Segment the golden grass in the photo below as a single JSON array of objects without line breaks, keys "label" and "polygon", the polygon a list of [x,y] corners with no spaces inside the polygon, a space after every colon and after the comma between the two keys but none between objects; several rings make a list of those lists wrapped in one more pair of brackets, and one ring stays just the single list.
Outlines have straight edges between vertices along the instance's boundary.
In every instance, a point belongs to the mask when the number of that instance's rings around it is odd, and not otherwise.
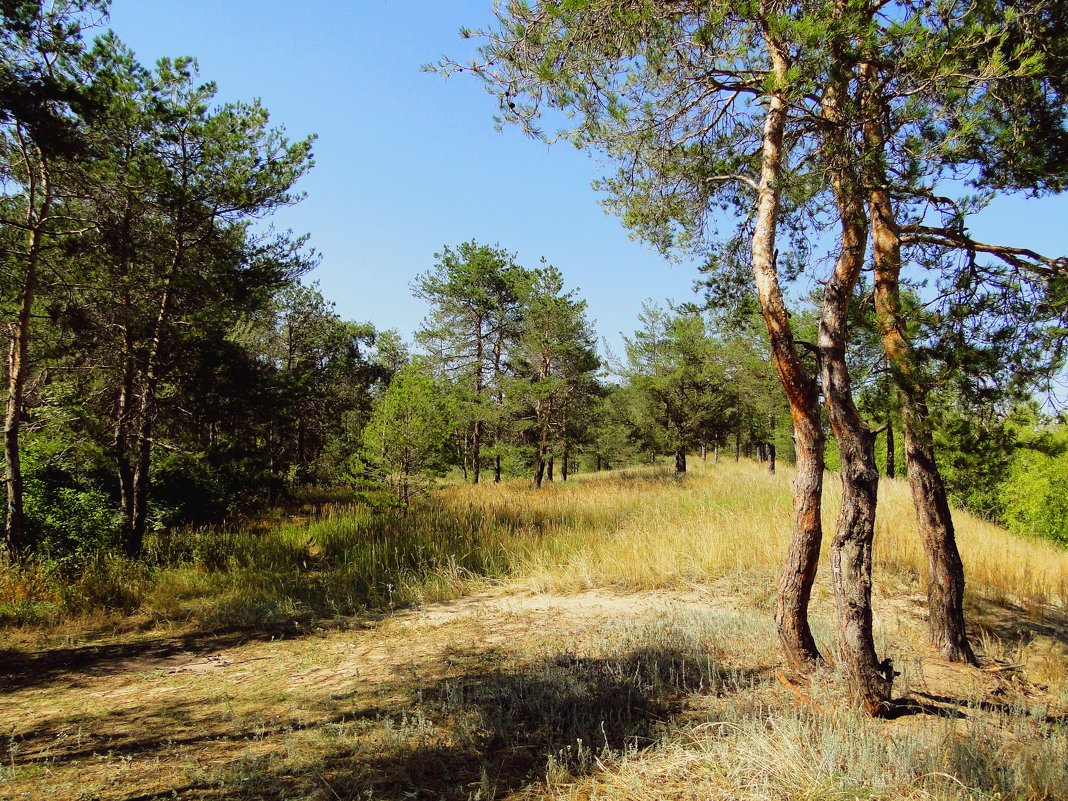
[{"label": "golden grass", "polygon": [[[603,586],[637,589],[677,587],[727,576],[747,576],[754,581],[775,579],[788,545],[792,521],[791,468],[782,466],[775,477],[753,462],[698,465],[681,481],[666,472],[653,470],[587,475],[532,491],[521,481],[495,486],[451,487],[441,493],[437,501],[449,507],[475,508],[490,519],[527,519],[528,528],[496,533],[508,539],[495,544],[518,557],[511,571],[535,589],[567,590]],[[1053,543],[1020,537],[957,509],[953,515],[969,589],[1000,601],[1012,601],[1029,608],[1039,605],[1068,606],[1068,551]],[[926,573],[926,558],[918,535],[909,487],[904,480],[881,480],[874,561],[877,574],[889,571],[920,577]],[[838,475],[827,473],[824,492],[825,564],[829,556],[829,543],[841,498]],[[534,536],[535,542],[523,541],[524,533]]]},{"label": "golden grass", "polygon": [[[0,568],[0,623],[48,625],[79,615],[114,614],[119,620],[134,612],[155,621],[191,622],[211,626],[256,626],[344,615],[459,597],[491,582],[514,581],[534,590],[570,591],[595,587],[637,590],[684,587],[722,580],[744,588],[764,606],[770,603],[791,530],[791,468],[782,466],[776,476],[750,461],[694,462],[691,473],[681,479],[662,469],[651,468],[583,475],[534,490],[527,481],[445,486],[413,513],[375,512],[359,505],[331,504],[318,509],[314,517],[243,530],[176,533],[150,541],[150,566],[133,564],[114,557],[100,558],[74,579],[49,573],[46,565],[15,571]],[[1020,607],[1027,613],[1040,616],[1044,607],[1068,607],[1068,551],[1054,544],[1020,537],[959,511],[954,514],[970,595]],[[906,483],[882,480],[876,535],[876,588],[919,585],[927,568]],[[840,498],[838,475],[828,472],[825,484],[825,562]],[[822,566],[816,597],[827,597],[827,565]]]}]

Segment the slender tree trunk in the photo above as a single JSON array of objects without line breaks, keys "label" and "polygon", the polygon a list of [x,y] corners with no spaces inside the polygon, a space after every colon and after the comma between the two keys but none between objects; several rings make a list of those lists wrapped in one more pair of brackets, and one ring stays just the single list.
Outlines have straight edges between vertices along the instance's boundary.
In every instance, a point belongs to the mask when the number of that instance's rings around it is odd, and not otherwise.
[{"label": "slender tree trunk", "polygon": [[483,402],[483,396],[485,388],[484,366],[485,354],[483,326],[483,320],[478,318],[475,332],[476,340],[475,402],[476,416],[473,427],[472,440],[472,482],[477,485],[480,481],[481,463],[481,448],[484,429],[484,422],[482,418],[484,413]]},{"label": "slender tree trunk", "polygon": [[[772,79],[780,86],[770,94],[763,133],[761,169],[757,192],[757,205],[752,245],[754,278],[764,320],[768,330],[775,367],[789,401],[798,447],[797,475],[794,485],[794,520],[791,541],[780,580],[776,616],[779,637],[788,661],[795,670],[807,672],[823,661],[808,623],[808,607],[817,567],[822,535],[820,515],[823,469],[823,436],[819,413],[816,383],[804,368],[796,349],[789,317],[779,282],[776,261],[776,231],[780,202],[780,185],[783,169],[783,143],[788,107],[782,94],[789,66],[785,51],[776,39],[765,18],[763,34],[772,60]],[[761,14],[770,16],[772,8],[769,0],[762,0]],[[740,442],[736,437],[736,460]]]},{"label": "slender tree trunk", "polygon": [[566,441],[563,448],[561,471],[561,477],[564,482],[568,481],[569,471],[569,447]]},{"label": "slender tree trunk", "polygon": [[151,480],[151,456],[159,375],[158,361],[165,324],[169,316],[172,297],[172,284],[184,257],[184,244],[178,241],[161,293],[158,313],[144,366],[144,379],[135,435],[136,459],[132,485],[133,504],[130,529],[123,545],[125,554],[135,559],[141,554],[147,525],[148,502]]},{"label": "slender tree trunk", "polygon": [[123,516],[123,523],[121,533],[121,541],[125,543],[130,540],[134,518],[134,463],[131,455],[133,436],[131,431],[134,415],[133,407],[135,371],[133,345],[128,326],[123,327],[123,356],[122,377],[119,395],[116,406],[114,444],[120,494],[120,506]]},{"label": "slender tree trunk", "polygon": [[769,461],[768,472],[773,475],[776,473],[776,447],[774,443],[768,443],[768,463]]},{"label": "slender tree trunk", "polygon": [[472,483],[477,485],[480,481],[481,455],[481,447],[482,431],[483,425],[481,420],[475,420],[472,436],[471,454],[472,470]]},{"label": "slender tree trunk", "polygon": [[547,462],[546,478],[550,482],[554,482],[554,454],[550,452]]},{"label": "slender tree trunk", "polygon": [[494,433],[494,447],[496,452],[494,456],[494,483],[498,485],[501,481],[501,459],[499,451],[502,438],[502,423],[504,398],[502,386],[502,363],[505,329],[504,322],[499,322],[497,329],[497,334],[493,350],[493,377],[494,385],[497,389],[495,399],[496,403]]},{"label": "slender tree trunk", "polygon": [[896,449],[895,437],[892,420],[888,416],[886,427],[886,458],[885,473],[887,477],[892,479],[896,477],[896,460],[895,447]]},{"label": "slender tree trunk", "polygon": [[[30,189],[27,202],[27,246],[24,277],[16,321],[12,324],[8,356],[8,393],[5,406],[4,427],[4,449],[6,488],[5,544],[9,558],[18,559],[26,546],[23,497],[24,492],[20,455],[20,436],[26,383],[29,370],[29,347],[33,306],[38,282],[45,226],[53,201],[45,167],[41,165],[38,185],[35,180]],[[42,196],[40,208],[36,208],[38,190]]]},{"label": "slender tree trunk", "polygon": [[720,459],[720,447],[717,443],[714,447],[714,463],[718,464]]},{"label": "slender tree trunk", "polygon": [[[882,175],[870,193],[875,271],[875,292],[877,316],[885,350],[897,388],[903,416],[906,466],[920,533],[928,561],[928,626],[931,643],[947,661],[975,664],[976,659],[967,637],[964,613],[965,580],[963,566],[955,540],[955,531],[944,483],[936,463],[932,429],[927,404],[927,390],[920,376],[911,344],[907,338],[900,308],[900,280],[901,260],[900,241],[893,206]],[[865,143],[871,153],[882,157],[885,146],[881,125],[874,120],[865,126]],[[864,76],[873,89],[879,78],[873,66],[864,65]]]},{"label": "slender tree trunk", "polygon": [[[907,473],[921,537],[928,559],[928,626],[931,643],[947,661],[975,664],[976,659],[967,637],[964,613],[965,580],[963,566],[955,540],[955,531],[944,483],[936,463],[932,430],[927,403],[927,390],[920,376],[912,346],[907,338],[900,305],[901,244],[884,168],[885,138],[881,122],[883,105],[878,99],[879,75],[874,65],[864,64],[861,71],[866,84],[868,106],[864,131],[865,145],[880,173],[873,181],[869,199],[873,230],[876,311],[884,347],[898,391],[903,417]],[[893,430],[888,429],[888,443]]]},{"label": "slender tree trunk", "polygon": [[675,452],[675,474],[681,474],[686,473],[687,469],[686,455],[685,448],[679,447]]},{"label": "slender tree trunk", "polygon": [[828,137],[828,159],[834,166],[831,172],[841,229],[841,250],[831,277],[825,286],[819,331],[819,345],[823,390],[831,426],[839,446],[843,497],[832,548],[833,583],[839,624],[839,646],[844,670],[854,696],[873,716],[888,711],[894,674],[888,660],[880,664],[874,645],[871,599],[872,583],[872,556],[878,484],[878,474],[874,451],[875,437],[855,406],[846,360],[847,310],[864,262],[867,240],[867,225],[861,184],[852,168],[853,156],[850,139],[844,133],[847,124],[842,106],[849,76],[840,58],[823,97],[823,115],[833,128]]},{"label": "slender tree trunk", "polygon": [[542,486],[545,474],[546,464],[545,453],[545,449],[543,446],[539,446],[534,482],[536,487],[540,489]]},{"label": "slender tree trunk", "polygon": [[707,461],[707,445],[703,442],[700,447],[700,457],[703,463]]},{"label": "slender tree trunk", "polygon": [[741,435],[740,431],[736,430],[735,433],[735,446],[734,451],[735,459],[736,463],[740,461],[741,455]]},{"label": "slender tree trunk", "polygon": [[[18,559],[25,547],[23,492],[19,445],[21,414],[25,382],[28,334],[23,333],[23,317],[28,325],[29,315],[20,311],[18,323],[12,327],[8,357],[8,394],[5,410],[4,441],[5,455],[6,499],[5,542],[8,558]],[[21,307],[27,310],[32,304],[32,293],[27,303],[27,294],[24,288]]]}]

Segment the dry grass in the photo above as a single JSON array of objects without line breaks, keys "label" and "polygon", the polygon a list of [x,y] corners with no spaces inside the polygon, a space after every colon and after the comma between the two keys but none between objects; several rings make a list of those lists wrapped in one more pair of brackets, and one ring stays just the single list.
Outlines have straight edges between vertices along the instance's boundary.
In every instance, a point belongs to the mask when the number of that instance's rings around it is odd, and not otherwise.
[{"label": "dry grass", "polygon": [[[679,481],[668,472],[632,471],[610,476],[590,475],[531,494],[521,481],[495,486],[451,488],[442,499],[446,506],[474,508],[495,519],[525,519],[531,521],[526,531],[508,533],[538,535],[525,541],[501,541],[498,546],[521,557],[512,572],[536,589],[568,590],[610,585],[630,589],[677,587],[729,575],[770,579],[778,575],[790,536],[792,470],[787,466],[771,477],[762,466],[749,462],[724,461],[718,465],[696,465],[690,476]],[[1068,605],[1068,552],[1054,543],[1018,537],[962,511],[955,512],[957,535],[970,587],[986,597],[1032,608],[1052,605],[1062,609]],[[882,480],[876,538],[876,571],[920,578],[926,571],[926,561],[917,532],[910,494],[906,481]],[[840,503],[840,486],[836,474],[828,474],[825,484],[824,530],[831,533]]]},{"label": "dry grass", "polygon": [[[922,560],[906,484],[882,483],[875,601],[879,647],[903,673],[896,686],[913,703],[897,721],[869,721],[843,701],[840,680],[831,674],[802,689],[784,687],[769,608],[790,525],[790,471],[771,477],[757,464],[724,462],[683,478],[652,470],[583,476],[533,492],[525,483],[442,489],[434,504],[407,516],[336,504],[313,517],[253,531],[190,533],[154,543],[155,566],[144,568],[109,560],[65,588],[41,570],[0,575],[0,593],[36,624],[8,627],[0,644],[0,798],[23,799],[273,798],[622,799],[990,799],[1050,800],[1068,797],[1068,617],[1065,612],[1068,553],[957,514],[959,537],[969,579],[969,614],[984,670],[939,663],[925,645]],[[823,569],[812,610],[818,639],[831,648],[835,620]],[[828,475],[827,526],[833,526],[838,480]]]}]

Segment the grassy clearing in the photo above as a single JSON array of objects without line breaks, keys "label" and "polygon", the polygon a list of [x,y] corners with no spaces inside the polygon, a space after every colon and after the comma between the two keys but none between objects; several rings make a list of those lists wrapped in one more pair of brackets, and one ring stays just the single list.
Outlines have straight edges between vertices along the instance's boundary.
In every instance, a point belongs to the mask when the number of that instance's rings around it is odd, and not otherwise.
[{"label": "grassy clearing", "polygon": [[[133,564],[115,556],[103,556],[74,578],[57,574],[47,565],[0,573],[0,625],[52,624],[76,616],[136,615],[153,622],[193,623],[207,627],[258,626],[333,617],[456,597],[491,582],[518,581],[536,590],[571,590],[608,585],[631,590],[682,587],[730,575],[745,585],[770,585],[778,571],[790,530],[790,472],[772,476],[753,463],[724,462],[678,481],[669,473],[646,470],[587,476],[532,492],[525,482],[444,488],[430,503],[412,512],[374,512],[360,505],[326,504],[308,518],[243,530],[186,531],[156,536],[149,541],[147,564]],[[1040,616],[1043,609],[1068,606],[1068,565],[1064,551],[1053,544],[1011,536],[964,513],[957,513],[958,535],[972,593]],[[876,549],[878,580],[919,580],[926,568],[905,483],[883,481]],[[828,475],[826,525],[832,527],[838,501],[837,480]]]},{"label": "grassy clearing", "polygon": [[[879,646],[903,673],[896,686],[913,702],[896,721],[870,721],[848,707],[832,674],[805,688],[784,686],[770,609],[790,522],[789,472],[771,478],[757,464],[725,462],[681,479],[652,470],[586,476],[534,492],[523,483],[443,489],[434,502],[406,516],[342,504],[325,505],[307,517],[239,531],[179,533],[152,541],[147,566],[106,558],[66,584],[44,567],[0,574],[1,609],[8,624],[0,644],[0,798],[133,798],[760,799],[1056,799],[1068,797],[1068,553],[1042,542],[1020,539],[960,513],[959,538],[969,577],[969,614],[985,670],[940,664],[925,645],[923,562],[905,484],[882,484],[877,557],[876,611]],[[814,601],[814,626],[820,643],[833,649],[834,618],[824,569]],[[837,481],[829,475],[827,525],[834,523]]]}]

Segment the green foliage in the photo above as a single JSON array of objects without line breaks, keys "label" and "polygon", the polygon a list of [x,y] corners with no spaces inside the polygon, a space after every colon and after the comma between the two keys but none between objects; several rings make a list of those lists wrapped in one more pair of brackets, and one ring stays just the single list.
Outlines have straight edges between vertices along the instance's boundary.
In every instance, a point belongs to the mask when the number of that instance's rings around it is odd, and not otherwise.
[{"label": "green foliage", "polygon": [[219,471],[209,465],[202,454],[165,453],[154,460],[152,490],[154,524],[156,528],[166,528],[185,523],[201,525],[218,519],[227,508],[230,500],[225,490]]},{"label": "green foliage", "polygon": [[24,449],[23,461],[27,531],[32,545],[41,555],[66,569],[75,570],[117,544],[121,519],[112,501],[103,490],[88,481],[76,450],[62,441],[39,436],[29,438]]},{"label": "green foliage", "polygon": [[371,419],[363,433],[364,459],[375,475],[390,486],[403,506],[408,507],[414,497],[428,489],[434,476],[443,474],[446,464],[448,439],[454,415],[453,407],[447,394],[422,363],[414,362],[401,369],[375,404]]},{"label": "green foliage", "polygon": [[1013,455],[1001,489],[1005,523],[1013,531],[1047,538],[1068,546],[1068,427],[1064,424],[1043,426],[1037,422],[1029,430],[1020,432],[1022,443]]},{"label": "green foliage", "polygon": [[1013,433],[1005,421],[995,415],[968,413],[958,406],[944,406],[935,411],[935,440],[940,468],[949,496],[954,502],[989,520],[998,521],[1003,519],[1003,506],[1002,483],[1009,465],[1013,444]]},{"label": "green foliage", "polygon": [[780,429],[780,421],[789,421],[784,397],[769,363],[767,351],[749,320],[738,326],[734,320],[720,328],[694,310],[667,311],[647,301],[639,318],[643,326],[626,343],[628,361],[624,369],[629,397],[628,414],[634,438],[648,451],[658,454],[691,452],[699,446],[713,447],[726,445],[732,438],[747,445],[773,443],[788,459],[791,454],[788,437]]}]

